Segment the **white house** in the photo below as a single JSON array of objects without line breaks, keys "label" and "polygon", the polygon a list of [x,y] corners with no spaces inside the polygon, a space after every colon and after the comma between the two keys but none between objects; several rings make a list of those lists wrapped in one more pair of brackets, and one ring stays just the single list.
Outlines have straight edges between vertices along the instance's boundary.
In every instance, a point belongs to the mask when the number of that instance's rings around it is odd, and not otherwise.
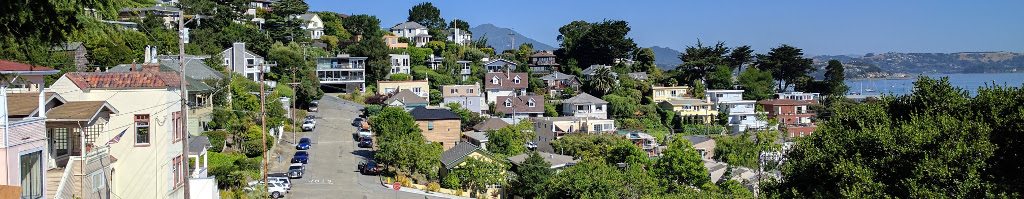
[{"label": "white house", "polygon": [[389,54],[391,63],[391,67],[390,74],[410,74],[410,55],[406,54]]},{"label": "white house", "polygon": [[270,71],[270,66],[266,64],[263,57],[247,50],[244,42],[236,42],[229,48],[223,50],[220,54],[223,59],[223,63],[227,68],[229,70],[244,76],[253,81],[259,82],[260,74],[265,73]]},{"label": "white house", "polygon": [[469,44],[472,40],[472,34],[466,31],[466,30],[452,28],[447,30],[446,31],[448,40],[451,41],[456,44],[461,45],[469,45]]},{"label": "white house", "polygon": [[487,103],[498,103],[497,98],[501,96],[514,96],[525,95],[525,91],[528,87],[528,79],[529,77],[527,73],[506,73],[499,72],[495,73],[486,73],[484,81],[484,86],[487,91]]},{"label": "white house", "polygon": [[430,41],[431,37],[428,32],[428,28],[422,25],[412,21],[398,24],[390,29],[395,36],[408,38],[416,43],[416,47],[421,47]]},{"label": "white house", "polygon": [[742,132],[749,128],[761,128],[768,124],[764,121],[757,119],[756,105],[757,101],[753,100],[743,100],[742,97],[743,90],[707,90],[706,95],[711,102],[715,104],[715,109],[720,111],[725,108],[728,108],[728,125],[731,131],[734,133]]},{"label": "white house", "polygon": [[324,35],[324,26],[323,22],[317,14],[313,13],[307,13],[309,14],[292,15],[288,17],[302,21],[300,28],[306,31],[309,35],[311,39],[315,40],[320,39],[320,37]]},{"label": "white house", "polygon": [[[67,100],[67,104],[54,108],[53,112],[62,107],[77,109],[68,105],[75,102],[86,102],[81,104],[94,109],[93,102],[109,103],[118,113],[106,113],[110,121],[95,122],[86,130],[87,135],[83,143],[88,146],[108,146],[112,168],[108,177],[112,195],[122,198],[183,198],[184,183],[188,178],[188,168],[181,168],[182,161],[188,161],[187,155],[182,149],[182,142],[187,140],[177,127],[182,123],[180,99],[180,78],[176,72],[147,72],[157,70],[142,70],[130,72],[81,72],[67,73],[51,85],[51,89]],[[47,125],[48,131],[54,135],[67,133],[72,131]]]},{"label": "white house", "polygon": [[563,106],[562,113],[567,116],[584,117],[590,117],[603,119],[607,119],[608,102],[583,92],[573,97],[563,101]]},{"label": "white house", "polygon": [[480,87],[479,83],[471,85],[443,85],[441,91],[444,99],[443,104],[456,103],[473,112],[480,113],[484,110],[488,110],[488,105],[484,99],[483,93]]}]

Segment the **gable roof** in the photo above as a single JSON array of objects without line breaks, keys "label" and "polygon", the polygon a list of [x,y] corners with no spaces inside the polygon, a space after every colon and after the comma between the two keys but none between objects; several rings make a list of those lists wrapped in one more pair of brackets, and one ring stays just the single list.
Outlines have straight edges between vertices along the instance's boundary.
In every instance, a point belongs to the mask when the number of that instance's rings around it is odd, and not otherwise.
[{"label": "gable roof", "polygon": [[564,104],[607,104],[608,102],[599,98],[597,98],[591,95],[584,92],[581,92],[581,93],[575,96],[570,98],[563,101]]},{"label": "gable roof", "polygon": [[432,109],[424,107],[416,107],[409,112],[415,120],[461,120],[461,117],[457,115],[446,109]]},{"label": "gable roof", "polygon": [[[495,73],[487,73],[484,80],[481,80],[484,82],[486,89],[524,89],[528,88],[529,76],[527,73],[505,73],[497,72]],[[515,76],[520,78],[519,84],[516,84],[514,80]],[[498,80],[498,84],[494,84],[491,79],[495,78],[496,76]]]},{"label": "gable roof", "polygon": [[37,75],[49,75],[58,73],[60,71],[55,69],[46,67],[38,66],[33,66],[29,64],[4,60],[0,60],[0,73],[17,73],[21,74],[30,73],[41,73]]},{"label": "gable roof", "polygon": [[300,20],[309,21],[313,19],[313,18],[317,16],[317,14],[313,13],[309,13],[305,14],[293,15],[293,17]]},{"label": "gable roof", "polygon": [[135,88],[168,88],[180,86],[180,78],[176,72],[75,72],[65,74],[65,77],[72,81],[79,89],[112,89]]},{"label": "gable roof", "polygon": [[[593,65],[587,68],[582,71],[582,74],[587,75],[592,75],[596,74],[597,71],[602,68],[606,68],[611,69],[612,66],[604,65]],[[613,71],[612,73],[614,73]]]},{"label": "gable roof", "polygon": [[[38,112],[39,103],[38,101],[39,93],[7,93],[7,98],[8,114],[13,117],[22,116],[28,116],[33,115]],[[45,92],[44,95],[44,101],[48,102],[54,98],[59,98],[60,101],[65,101],[53,92]]]},{"label": "gable roof", "polygon": [[[492,112],[502,112],[507,114],[518,113],[544,113],[544,108],[545,100],[544,96],[538,95],[526,95],[524,96],[518,96],[514,97],[506,96],[497,96],[497,100],[495,103],[495,110]],[[507,99],[510,99],[512,102],[512,107],[506,107],[504,104]],[[532,99],[534,102],[534,107],[528,107],[527,102]]]},{"label": "gable roof", "polygon": [[575,79],[576,77],[575,75],[571,75],[562,73],[557,71],[553,72],[553,73],[540,77],[541,80],[549,81],[560,80],[571,79]]},{"label": "gable roof", "polygon": [[694,145],[695,145],[706,142],[712,140],[711,138],[704,136],[683,136],[682,139],[687,139]]},{"label": "gable roof", "polygon": [[[496,64],[500,64],[500,66],[503,66],[508,65],[512,67],[517,67],[518,65],[514,62],[508,60],[502,59],[498,58],[500,59],[495,59],[488,62],[483,65],[486,66],[490,66]],[[503,63],[497,63],[499,62],[505,62]]]},{"label": "gable roof", "polygon": [[391,31],[402,29],[426,29],[426,27],[416,22],[408,21],[409,22],[405,22],[398,24],[390,29],[393,30]]},{"label": "gable roof", "polygon": [[510,124],[498,118],[490,118],[472,128],[477,131],[483,131],[498,130],[502,128],[510,125]]},{"label": "gable roof", "polygon": [[417,95],[408,89],[403,89],[383,102],[386,104],[390,104],[395,101],[399,101],[405,104],[428,104],[429,102],[424,98]]},{"label": "gable roof", "polygon": [[486,134],[482,132],[472,132],[470,133],[466,133],[465,136],[479,141],[484,142],[488,141],[488,138]]},{"label": "gable roof", "polygon": [[209,136],[202,135],[204,136],[200,136],[192,137],[188,139],[189,155],[201,155],[201,153],[207,149],[212,146],[212,145],[208,137]]},{"label": "gable roof", "polygon": [[106,110],[112,114],[116,114],[119,112],[105,101],[77,101],[73,102],[68,102],[62,105],[53,108],[46,112],[47,120],[50,121],[78,121],[91,122],[98,116],[101,111]]},{"label": "gable roof", "polygon": [[463,162],[467,156],[475,151],[479,151],[486,155],[493,157],[493,155],[486,151],[482,150],[477,146],[465,141],[457,142],[454,147],[442,153],[440,160],[443,166],[447,169],[451,169]]},{"label": "gable roof", "polygon": [[544,57],[556,57],[556,55],[555,55],[549,51],[540,51],[536,53],[529,56],[531,58],[535,58],[535,57],[539,58]]}]

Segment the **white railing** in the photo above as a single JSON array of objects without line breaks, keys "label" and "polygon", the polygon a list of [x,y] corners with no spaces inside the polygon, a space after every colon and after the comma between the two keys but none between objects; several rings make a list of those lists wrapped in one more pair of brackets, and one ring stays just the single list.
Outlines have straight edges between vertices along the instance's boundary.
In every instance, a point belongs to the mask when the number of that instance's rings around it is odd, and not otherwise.
[{"label": "white railing", "polygon": [[65,191],[65,189],[70,189],[71,183],[73,183],[72,178],[72,174],[74,166],[76,160],[81,160],[80,156],[70,157],[66,166],[55,194],[55,199],[72,198],[74,194],[73,195],[73,191]]}]

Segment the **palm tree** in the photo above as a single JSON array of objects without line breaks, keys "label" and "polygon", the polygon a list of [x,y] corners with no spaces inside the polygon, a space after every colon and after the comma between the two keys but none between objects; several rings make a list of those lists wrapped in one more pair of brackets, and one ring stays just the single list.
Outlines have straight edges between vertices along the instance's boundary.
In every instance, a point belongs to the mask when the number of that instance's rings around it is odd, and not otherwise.
[{"label": "palm tree", "polygon": [[602,68],[597,70],[595,75],[590,78],[589,85],[590,90],[592,90],[594,94],[601,96],[605,95],[611,92],[614,87],[617,86],[616,80],[609,68]]}]

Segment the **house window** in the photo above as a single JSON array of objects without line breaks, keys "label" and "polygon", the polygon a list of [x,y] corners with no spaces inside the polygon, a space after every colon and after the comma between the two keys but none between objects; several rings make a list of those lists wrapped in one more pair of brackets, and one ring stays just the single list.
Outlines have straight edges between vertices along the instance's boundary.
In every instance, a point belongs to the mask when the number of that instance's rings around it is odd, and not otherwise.
[{"label": "house window", "polygon": [[492,84],[499,84],[499,78],[497,77],[493,77],[491,80]]},{"label": "house window", "polygon": [[181,169],[182,159],[181,161],[181,156],[178,156],[173,158],[170,168],[171,170],[171,175],[173,176],[173,180],[172,189],[178,187],[183,184],[182,178],[183,176],[183,169]]},{"label": "house window", "polygon": [[467,89],[467,93],[471,93],[470,94],[474,93],[474,89]]},{"label": "house window", "polygon": [[391,93],[395,92],[395,88],[385,88],[385,93]]},{"label": "house window", "polygon": [[229,58],[225,58],[223,64],[226,65],[230,65],[229,59],[230,60]]},{"label": "house window", "polygon": [[434,122],[430,121],[429,123],[428,121],[428,130],[433,130],[434,128]]},{"label": "house window", "polygon": [[20,198],[39,198],[43,197],[42,161],[42,151],[35,152],[29,153],[20,156],[21,178],[22,193]]},{"label": "house window", "polygon": [[247,64],[247,68],[253,68],[255,65],[255,59],[246,59]]},{"label": "house window", "polygon": [[700,148],[701,149],[696,149],[699,154],[703,160],[704,157],[706,157],[706,149]]},{"label": "house window", "polygon": [[535,101],[532,99],[530,99],[527,103],[528,106],[531,107],[535,107]]},{"label": "house window", "polygon": [[147,114],[142,114],[138,115],[135,115],[135,146],[148,146],[150,143],[150,128],[149,124],[150,120],[150,116]]},{"label": "house window", "polygon": [[421,88],[419,87],[416,87],[412,88],[412,90],[413,92],[418,94],[421,93]]},{"label": "house window", "polygon": [[603,109],[604,105],[595,105],[597,111],[603,111]]},{"label": "house window", "polygon": [[799,135],[800,137],[804,137],[805,135],[805,133],[804,132],[800,132]]},{"label": "house window", "polygon": [[504,104],[505,104],[506,107],[512,107],[512,103],[511,100],[507,99]]},{"label": "house window", "polygon": [[179,111],[172,113],[172,120],[173,138],[173,143],[176,143],[182,140],[182,132],[181,123],[182,125],[181,112]]},{"label": "house window", "polygon": [[514,85],[515,84],[519,84],[521,83],[521,79],[518,77],[520,76],[516,76],[513,80]]},{"label": "house window", "polygon": [[586,107],[582,105],[577,105],[576,108],[578,110],[586,110]]},{"label": "house window", "polygon": [[673,91],[675,90],[671,91],[671,96],[677,96],[677,91]]},{"label": "house window", "polygon": [[54,156],[60,156],[64,155],[68,153],[68,138],[67,140],[68,134],[68,128],[52,128],[49,129],[52,139],[52,143],[51,148],[55,150],[56,152]]},{"label": "house window", "polygon": [[453,94],[457,94],[457,89],[450,89],[450,93]]},{"label": "house window", "polygon": [[716,94],[716,97],[719,98],[723,97],[723,94]]},{"label": "house window", "polygon": [[105,176],[103,172],[99,172],[94,174],[91,176],[93,186],[91,187],[93,193],[103,190],[106,181]]},{"label": "house window", "polygon": [[603,125],[599,124],[595,124],[594,126],[594,130],[595,132],[599,132],[603,131]]}]

